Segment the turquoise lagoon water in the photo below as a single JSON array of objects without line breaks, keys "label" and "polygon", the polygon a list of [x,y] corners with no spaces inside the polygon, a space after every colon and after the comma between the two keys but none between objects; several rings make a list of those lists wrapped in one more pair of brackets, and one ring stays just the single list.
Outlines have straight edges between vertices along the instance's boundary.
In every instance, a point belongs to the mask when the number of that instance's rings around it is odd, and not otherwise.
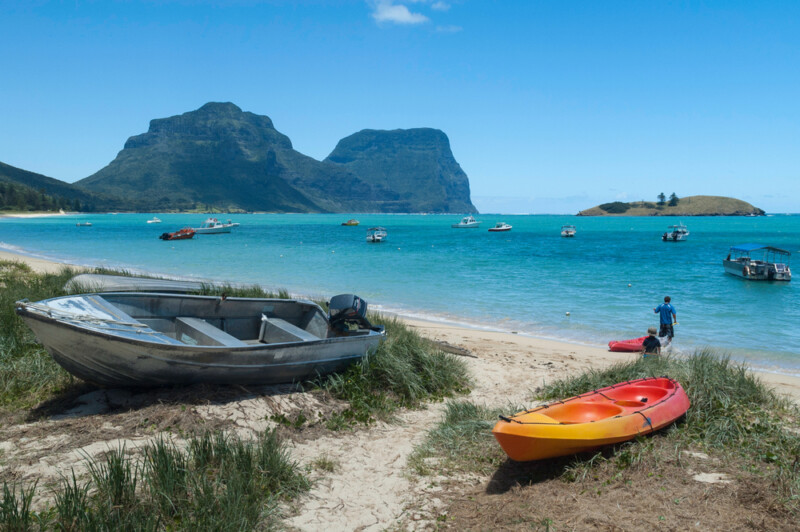
[{"label": "turquoise lagoon water", "polygon": [[[749,282],[724,274],[721,262],[731,245],[755,241],[793,251],[795,260],[800,249],[800,216],[669,218],[590,218],[550,215],[480,215],[481,229],[453,229],[449,226],[461,218],[453,215],[347,215],[261,214],[220,216],[242,223],[230,234],[196,236],[193,240],[170,242],[157,239],[162,232],[202,223],[204,215],[158,214],[163,224],[146,224],[151,214],[86,215],[0,220],[0,247],[37,256],[80,265],[101,266],[190,278],[260,285],[307,296],[324,297],[347,292],[359,294],[375,308],[417,317],[601,346],[612,340],[641,336],[658,320],[652,309],[670,294],[678,314],[675,348],[683,352],[710,345],[763,370],[800,375],[800,274],[790,283]],[[661,233],[682,220],[692,233],[687,242],[667,243],[660,241]],[[380,245],[365,243],[366,228],[380,224],[388,229],[388,240]],[[576,224],[578,234],[573,240],[560,237],[561,224]],[[489,233],[487,229],[502,220],[515,226],[510,233]],[[339,224],[351,217],[362,221],[359,227],[344,227]],[[76,227],[76,222],[92,222],[92,227]]]}]

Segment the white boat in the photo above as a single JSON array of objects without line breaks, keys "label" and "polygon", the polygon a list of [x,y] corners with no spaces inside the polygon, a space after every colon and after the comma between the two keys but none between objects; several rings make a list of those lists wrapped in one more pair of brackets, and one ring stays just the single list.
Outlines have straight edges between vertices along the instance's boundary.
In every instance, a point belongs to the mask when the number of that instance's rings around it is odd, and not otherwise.
[{"label": "white boat", "polygon": [[690,234],[687,227],[682,224],[675,225],[669,226],[667,231],[663,233],[662,238],[663,241],[670,241],[674,242],[681,241],[685,241]]},{"label": "white boat", "polygon": [[196,234],[207,234],[230,233],[233,227],[239,227],[239,223],[232,223],[229,219],[227,223],[221,222],[216,218],[211,217],[206,219],[201,226],[197,228],[193,228]]},{"label": "white boat", "polygon": [[748,280],[784,281],[791,281],[791,271],[789,265],[791,252],[774,247],[751,243],[731,247],[727,256],[722,262],[726,273]]},{"label": "white boat", "polygon": [[88,227],[92,226],[92,223],[90,222],[80,222],[76,223],[76,226],[80,227],[85,226],[83,227]]},{"label": "white boat", "polygon": [[156,217],[152,217],[154,218],[147,220],[148,225],[149,224],[156,223],[161,223],[162,221],[162,220]]},{"label": "white boat", "polygon": [[509,231],[513,228],[512,227],[511,225],[504,222],[499,222],[493,227],[488,229],[489,232],[502,232]]},{"label": "white boat", "polygon": [[303,382],[347,367],[374,349],[385,336],[382,326],[371,326],[366,318],[367,302],[349,293],[331,298],[328,315],[314,302],[302,300],[242,298],[137,292],[124,293],[93,293],[58,297],[35,302],[17,301],[15,310],[55,360],[75,377],[104,386],[164,386],[199,383],[253,385]]},{"label": "white boat", "polygon": [[367,232],[366,241],[372,243],[379,243],[385,241],[387,238],[387,232],[385,228],[381,227],[371,227]]},{"label": "white boat", "polygon": [[453,228],[478,228],[482,222],[478,221],[472,216],[463,217],[459,223],[450,225]]},{"label": "white boat", "polygon": [[564,237],[574,237],[576,233],[576,227],[573,225],[563,225],[561,229],[561,236]]}]

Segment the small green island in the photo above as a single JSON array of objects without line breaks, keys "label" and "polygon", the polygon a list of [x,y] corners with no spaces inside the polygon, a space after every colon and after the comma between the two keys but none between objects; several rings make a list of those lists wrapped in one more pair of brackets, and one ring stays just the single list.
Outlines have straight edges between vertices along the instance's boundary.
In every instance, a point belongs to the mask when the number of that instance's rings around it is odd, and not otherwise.
[{"label": "small green island", "polygon": [[744,201],[729,197],[700,195],[679,198],[673,193],[668,202],[662,193],[656,202],[639,201],[631,202],[613,202],[603,204],[578,212],[577,216],[764,216],[766,212]]}]

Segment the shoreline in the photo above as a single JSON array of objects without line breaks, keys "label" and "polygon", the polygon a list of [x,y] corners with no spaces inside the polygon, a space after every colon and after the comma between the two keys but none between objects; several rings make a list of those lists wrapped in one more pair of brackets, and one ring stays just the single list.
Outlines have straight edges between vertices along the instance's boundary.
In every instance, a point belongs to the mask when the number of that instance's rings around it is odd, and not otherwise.
[{"label": "shoreline", "polygon": [[[504,350],[511,349],[530,353],[531,360],[538,359],[542,356],[551,359],[566,356],[572,361],[571,370],[584,370],[595,367],[603,367],[631,359],[632,354],[611,352],[604,348],[556,339],[539,338],[523,334],[487,329],[471,328],[464,325],[423,319],[419,317],[411,317],[395,312],[387,312],[427,337],[472,351],[494,352],[500,356]],[[759,370],[748,364],[747,367],[765,383],[800,404],[800,377],[784,374]],[[59,273],[64,266],[81,270],[85,267],[38,258],[4,249],[0,249],[0,261],[14,261],[24,263],[37,273]],[[531,383],[532,389],[539,383]]]}]

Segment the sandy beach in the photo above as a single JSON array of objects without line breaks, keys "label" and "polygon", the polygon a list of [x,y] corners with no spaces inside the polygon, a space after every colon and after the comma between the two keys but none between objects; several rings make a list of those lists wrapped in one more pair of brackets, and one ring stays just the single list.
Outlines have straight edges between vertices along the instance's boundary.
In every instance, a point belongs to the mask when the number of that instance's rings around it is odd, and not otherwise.
[{"label": "sandy beach", "polygon": [[[435,403],[422,410],[402,411],[396,424],[378,423],[367,429],[341,433],[324,433],[320,436],[291,441],[292,458],[305,464],[323,458],[337,464],[334,472],[310,471],[314,486],[288,513],[287,526],[300,530],[381,530],[389,528],[427,529],[444,503],[437,496],[437,482],[410,476],[405,465],[409,454],[441,417],[443,404]],[[188,408],[178,413],[166,410],[158,397],[118,390],[97,390],[76,398],[73,405],[55,417],[0,429],[0,447],[6,463],[25,461],[32,465],[13,472],[13,479],[28,481],[39,480],[44,486],[70,467],[80,468],[82,458],[125,443],[128,450],[137,448],[155,435],[127,434],[124,428],[144,418],[157,429],[192,416],[209,426],[219,426],[245,434],[267,428],[271,412],[314,411],[316,398],[307,393],[255,389],[233,399],[189,402]],[[465,359],[475,379],[468,400],[492,406],[528,404],[533,390],[545,383],[592,368],[600,368],[632,358],[634,354],[614,353],[598,348],[507,333],[478,330],[400,317],[424,336],[466,350]],[[759,372],[758,376],[779,392],[800,402],[800,378]],[[22,261],[38,272],[60,271],[61,264],[0,250],[0,261]],[[8,466],[0,464],[0,476],[9,476]],[[486,480],[474,479],[476,484]]]}]

